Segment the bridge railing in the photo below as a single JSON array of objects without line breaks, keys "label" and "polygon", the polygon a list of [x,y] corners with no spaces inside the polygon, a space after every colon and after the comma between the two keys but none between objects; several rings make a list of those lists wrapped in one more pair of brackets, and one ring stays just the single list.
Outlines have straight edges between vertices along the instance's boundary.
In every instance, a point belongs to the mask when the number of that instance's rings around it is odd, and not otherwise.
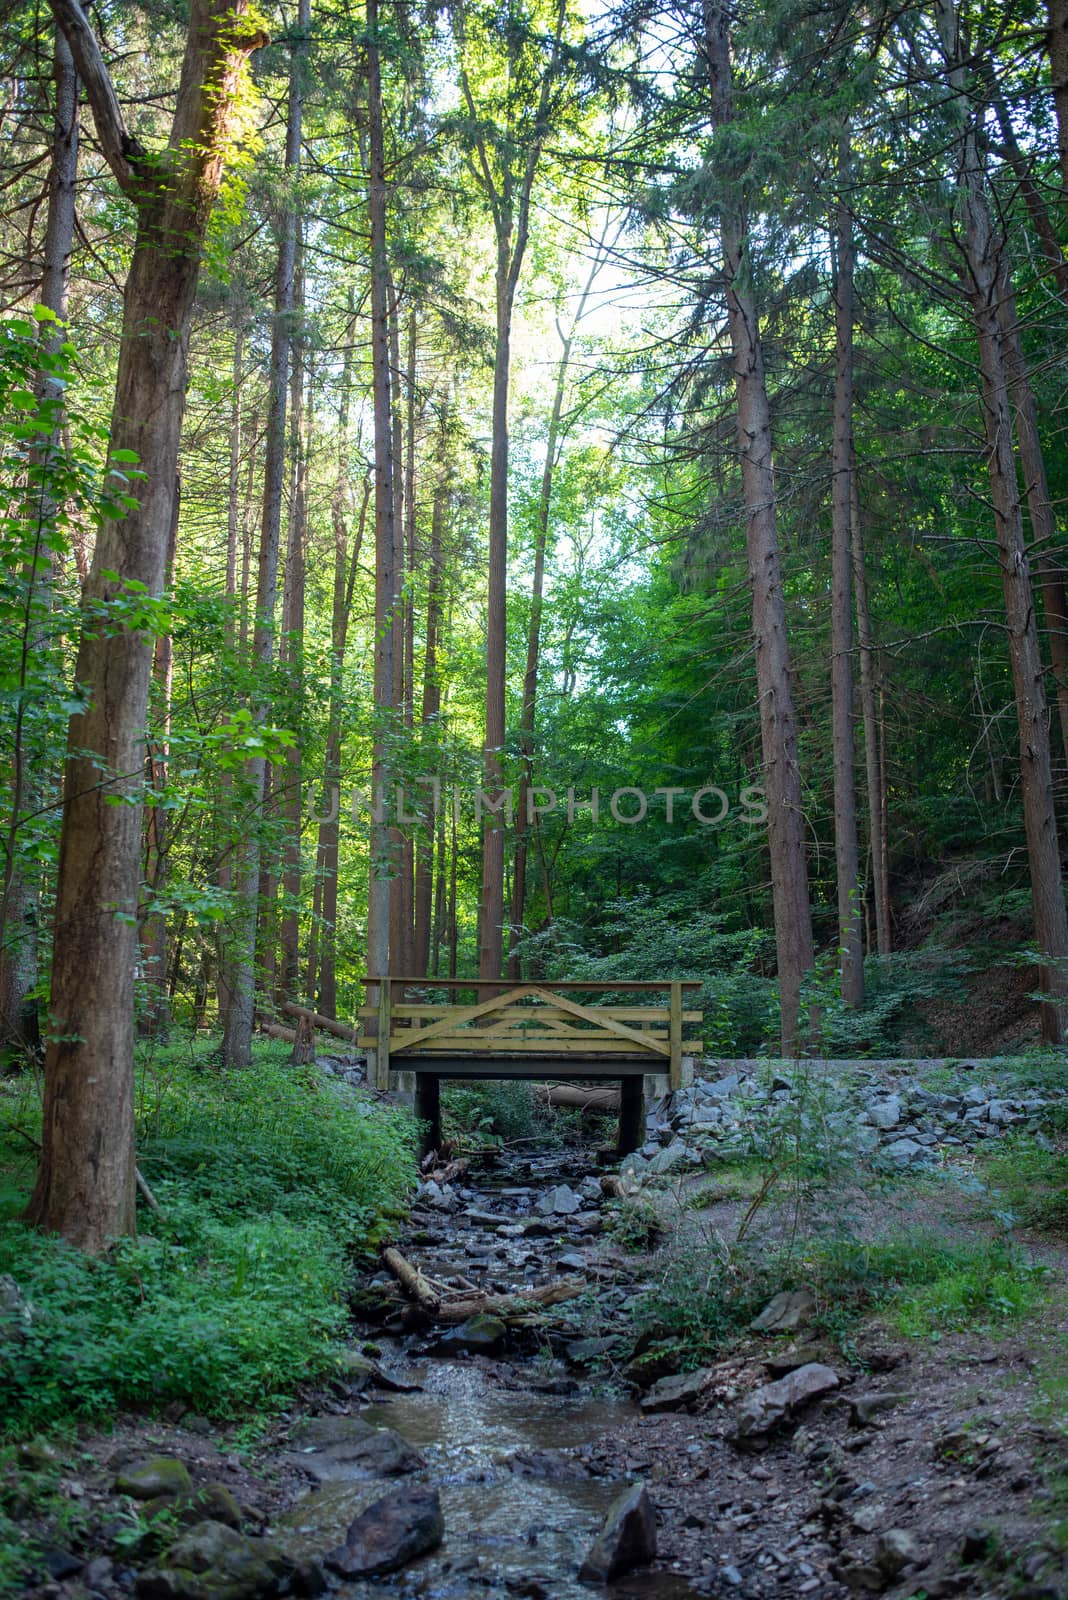
[{"label": "bridge railing", "polygon": [[[373,1056],[375,1085],[388,1089],[390,1069],[432,1071],[435,1058],[469,1055],[483,1063],[487,1058],[574,1060],[578,1075],[583,1060],[596,1060],[604,1069],[615,1063],[632,1072],[637,1061],[648,1071],[666,1072],[673,1089],[683,1085],[683,1058],[700,1053],[703,1042],[686,1034],[702,1021],[702,1012],[684,1009],[684,993],[702,987],[698,980],[538,981],[509,986],[500,980],[409,978],[390,975],[362,979],[373,999],[360,1012],[365,1024],[358,1041]],[[615,1003],[600,999],[590,1004],[586,996],[665,994],[668,1004]],[[435,992],[476,995],[475,1003],[465,1004],[428,1000],[419,996]]]}]

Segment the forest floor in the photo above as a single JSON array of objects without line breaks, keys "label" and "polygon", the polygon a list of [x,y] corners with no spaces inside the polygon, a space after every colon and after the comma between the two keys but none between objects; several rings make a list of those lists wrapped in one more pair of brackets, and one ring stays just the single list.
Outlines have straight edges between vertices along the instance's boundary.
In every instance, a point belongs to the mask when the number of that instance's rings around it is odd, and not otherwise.
[{"label": "forest floor", "polygon": [[[124,1413],[108,1428],[12,1446],[3,1482],[7,1513],[42,1553],[37,1577],[7,1591],[41,1599],[247,1600],[332,1586],[350,1598],[386,1594],[437,1600],[578,1600],[578,1569],[613,1499],[629,1482],[645,1483],[657,1515],[657,1557],[601,1592],[650,1600],[882,1593],[898,1599],[955,1595],[996,1600],[1068,1596],[1068,1316],[1064,1248],[1056,1231],[1026,1233],[1010,1223],[1014,1166],[1034,1201],[1043,1189],[1033,1147],[970,1158],[958,1170],[831,1182],[808,1168],[776,1174],[738,1161],[619,1193],[592,1140],[484,1150],[449,1182],[423,1184],[397,1243],[442,1292],[503,1292],[575,1277],[587,1286],[577,1297],[506,1328],[492,1319],[452,1330],[415,1310],[384,1271],[366,1273],[354,1289],[350,1345],[334,1379],[302,1391],[284,1410],[245,1424],[210,1421],[174,1402],[153,1418]],[[412,1483],[439,1490],[445,1542],[386,1581],[342,1580],[322,1560],[368,1506],[388,1504]],[[791,1293],[787,1332],[753,1330],[755,1316],[777,1292]],[[242,1530],[202,1543],[191,1567],[189,1523]],[[816,1375],[812,1397],[789,1402],[799,1374]]]}]

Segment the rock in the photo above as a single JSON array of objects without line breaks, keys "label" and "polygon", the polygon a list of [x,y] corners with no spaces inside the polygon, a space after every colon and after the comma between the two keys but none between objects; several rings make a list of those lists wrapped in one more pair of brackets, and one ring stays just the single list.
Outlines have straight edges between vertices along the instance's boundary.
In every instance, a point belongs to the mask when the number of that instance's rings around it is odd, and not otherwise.
[{"label": "rock", "polygon": [[537,1201],[536,1209],[542,1216],[557,1215],[572,1215],[582,1208],[582,1198],[566,1184],[561,1184],[547,1190]]},{"label": "rock", "polygon": [[550,1483],[585,1481],[590,1475],[589,1470],[582,1462],[557,1450],[521,1449],[514,1452],[503,1460],[501,1465],[515,1476]]},{"label": "rock", "polygon": [[775,1295],[766,1307],[750,1324],[751,1331],[775,1333],[788,1333],[810,1320],[816,1305],[815,1297],[810,1290],[804,1288],[794,1291],[783,1291]]},{"label": "rock", "polygon": [[581,1582],[607,1584],[638,1566],[649,1565],[656,1557],[656,1516],[645,1485],[635,1484],[624,1491],[610,1507],[600,1533],[584,1559],[578,1575]]},{"label": "rock", "polygon": [[845,1558],[832,1570],[841,1582],[852,1591],[857,1592],[879,1593],[888,1586],[888,1578],[881,1568],[873,1562],[856,1559]]},{"label": "rock", "polygon": [[853,1397],[850,1404],[850,1421],[853,1426],[861,1427],[868,1426],[876,1416],[911,1400],[913,1395],[902,1392],[877,1392]]},{"label": "rock", "polygon": [[373,1503],[350,1524],[344,1545],[330,1552],[325,1559],[326,1565],[344,1578],[377,1577],[395,1571],[440,1545],[444,1535],[444,1523],[439,1494],[437,1488],[417,1487],[393,1493]]},{"label": "rock", "polygon": [[1018,1120],[1018,1114],[1007,1102],[992,1100],[987,1109],[987,1117],[989,1122],[997,1125],[1006,1126]]},{"label": "rock", "polygon": [[21,1341],[29,1334],[33,1321],[33,1309],[15,1279],[9,1274],[0,1274],[0,1330],[5,1338]]},{"label": "rock", "polygon": [[882,1130],[889,1130],[897,1127],[901,1119],[902,1111],[901,1099],[895,1095],[882,1100],[877,1100],[869,1104],[867,1108],[870,1119],[873,1125]]},{"label": "rock", "polygon": [[400,1435],[390,1428],[377,1428],[358,1417],[318,1417],[294,1430],[293,1440],[306,1448],[289,1457],[293,1464],[301,1467],[320,1483],[400,1475],[420,1469],[426,1465],[424,1457]]},{"label": "rock", "polygon": [[501,1348],[507,1333],[506,1325],[501,1319],[481,1312],[457,1327],[449,1329],[437,1342],[435,1349],[442,1354],[478,1354],[491,1355]]},{"label": "rock", "polygon": [[[134,1590],[141,1600],[261,1600],[295,1590],[293,1580],[299,1569],[294,1563],[279,1555],[271,1543],[250,1538],[216,1522],[206,1520],[183,1534],[167,1553],[165,1564],[139,1574]],[[304,1593],[316,1592],[313,1586],[300,1585]]]},{"label": "rock", "polygon": [[18,1462],[20,1467],[30,1471],[45,1471],[55,1466],[60,1459],[54,1447],[38,1439],[34,1439],[21,1444],[18,1449]]},{"label": "rock", "polygon": [[557,1270],[567,1273],[582,1273],[586,1271],[588,1264],[585,1256],[576,1252],[569,1252],[557,1258],[555,1265]]},{"label": "rock", "polygon": [[909,1165],[924,1154],[924,1149],[919,1143],[910,1138],[901,1138],[890,1143],[883,1147],[883,1153],[886,1158],[900,1165]]},{"label": "rock", "polygon": [[44,1547],[39,1558],[42,1566],[50,1578],[61,1581],[81,1573],[85,1565],[84,1558],[79,1557],[60,1547],[48,1545]]},{"label": "rock", "polygon": [[747,1397],[739,1407],[736,1416],[734,1434],[735,1440],[742,1441],[767,1434],[783,1422],[799,1407],[837,1388],[840,1380],[832,1368],[818,1362],[813,1362],[799,1368],[772,1383],[759,1388]]},{"label": "rock", "polygon": [[657,1380],[639,1402],[643,1412],[652,1413],[685,1409],[697,1401],[713,1377],[712,1369],[700,1369],[694,1372],[666,1376]]},{"label": "rock", "polygon": [[82,1574],[82,1580],[86,1588],[91,1592],[96,1591],[111,1582],[114,1569],[114,1564],[108,1556],[98,1556],[89,1562]]},{"label": "rock", "polygon": [[697,1092],[706,1094],[717,1099],[727,1099],[735,1095],[742,1085],[742,1080],[739,1074],[733,1073],[712,1082],[702,1081],[697,1087]]},{"label": "rock", "polygon": [[187,1527],[206,1521],[216,1522],[237,1529],[243,1519],[241,1509],[231,1490],[224,1484],[213,1482],[175,1496],[161,1496],[144,1503],[141,1514],[150,1521],[163,1514],[175,1518],[180,1525]]},{"label": "rock", "polygon": [[688,1163],[692,1158],[684,1142],[679,1140],[669,1146],[660,1149],[647,1163],[646,1171],[649,1176],[661,1176],[671,1172]]},{"label": "rock", "polygon": [[571,1341],[564,1348],[564,1354],[569,1364],[579,1368],[595,1365],[611,1356],[615,1346],[615,1339],[605,1336],[594,1336]]},{"label": "rock", "polygon": [[876,1550],[876,1563],[890,1577],[894,1577],[906,1567],[917,1563],[921,1558],[921,1548],[916,1538],[910,1531],[899,1528],[887,1529],[878,1539]]},{"label": "rock", "polygon": [[180,1459],[160,1456],[136,1462],[123,1468],[118,1474],[114,1482],[116,1492],[141,1500],[147,1501],[193,1494],[193,1485],[187,1467]]}]

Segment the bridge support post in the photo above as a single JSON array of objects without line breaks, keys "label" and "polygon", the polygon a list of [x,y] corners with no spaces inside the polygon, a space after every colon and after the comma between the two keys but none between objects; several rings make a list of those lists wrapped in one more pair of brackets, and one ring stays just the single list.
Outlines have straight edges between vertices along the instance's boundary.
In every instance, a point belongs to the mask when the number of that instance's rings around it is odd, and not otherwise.
[{"label": "bridge support post", "polygon": [[617,1153],[624,1156],[638,1150],[645,1141],[646,1123],[646,1108],[643,1090],[644,1080],[642,1076],[632,1075],[620,1079],[620,1110]]},{"label": "bridge support post", "polygon": [[440,1098],[440,1080],[436,1074],[422,1072],[415,1074],[415,1094],[414,1113],[417,1120],[426,1125],[420,1140],[422,1155],[430,1150],[440,1148],[442,1141]]}]

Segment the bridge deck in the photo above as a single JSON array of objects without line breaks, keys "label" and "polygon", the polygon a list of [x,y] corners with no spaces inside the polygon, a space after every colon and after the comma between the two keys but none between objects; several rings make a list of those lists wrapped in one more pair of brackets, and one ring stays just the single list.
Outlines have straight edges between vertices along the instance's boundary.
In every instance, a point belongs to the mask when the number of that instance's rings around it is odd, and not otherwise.
[{"label": "bridge deck", "polygon": [[[436,1128],[439,1120],[438,1087],[441,1078],[529,1079],[565,1081],[612,1080],[622,1083],[620,1146],[626,1150],[641,1142],[643,1081],[648,1078],[670,1088],[681,1088],[687,1066],[704,1045],[689,1033],[702,1019],[702,1012],[683,1009],[683,992],[701,988],[697,980],[535,981],[508,987],[500,980],[389,977],[364,978],[370,1002],[360,1010],[364,1028],[357,1041],[368,1053],[367,1080],[383,1091],[398,1086],[398,1074],[412,1074],[417,1113]],[[468,1005],[428,998],[436,994],[463,995],[483,996]],[[666,995],[668,1004],[635,1004],[634,995]],[[621,1003],[587,999],[614,994],[625,997]]]}]

